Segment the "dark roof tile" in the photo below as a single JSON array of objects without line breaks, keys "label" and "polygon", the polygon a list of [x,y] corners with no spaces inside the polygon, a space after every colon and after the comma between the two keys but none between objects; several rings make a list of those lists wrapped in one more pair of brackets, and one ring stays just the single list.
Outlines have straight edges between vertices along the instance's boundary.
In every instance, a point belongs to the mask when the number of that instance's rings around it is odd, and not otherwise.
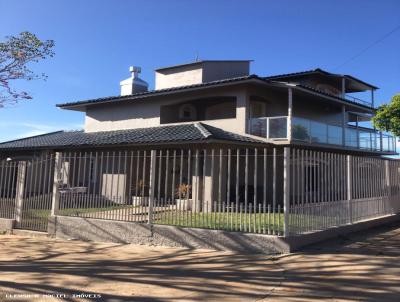
[{"label": "dark roof tile", "polygon": [[264,143],[263,141],[236,134],[214,127],[200,123],[191,123],[193,124],[174,125],[126,130],[110,131],[86,133],[82,131],[70,131],[68,132],[62,131],[1,143],[0,144],[0,151],[19,150],[52,149],[93,147],[98,146],[107,146],[149,144],[164,143],[195,142],[205,141],[210,139],[243,143]]},{"label": "dark roof tile", "polygon": [[76,106],[80,106],[99,103],[102,103],[110,101],[122,101],[126,100],[139,99],[151,96],[162,95],[166,93],[196,88],[201,88],[211,86],[216,86],[216,85],[243,81],[249,79],[258,79],[262,80],[261,78],[255,75],[250,75],[248,76],[238,77],[220,80],[203,83],[183,86],[167,88],[163,89],[146,91],[146,92],[135,93],[130,95],[122,96],[121,95],[115,96],[105,97],[94,99],[80,101],[74,102],[69,102],[61,104],[57,104],[56,106],[62,108],[67,108]]}]

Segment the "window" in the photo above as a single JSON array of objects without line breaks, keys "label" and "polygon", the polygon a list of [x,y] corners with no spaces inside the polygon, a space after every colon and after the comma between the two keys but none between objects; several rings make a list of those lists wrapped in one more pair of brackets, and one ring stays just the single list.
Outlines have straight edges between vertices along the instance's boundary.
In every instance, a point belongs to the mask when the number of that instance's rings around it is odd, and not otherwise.
[{"label": "window", "polygon": [[161,106],[160,111],[160,118],[161,124],[194,121],[199,121],[223,119],[231,119],[236,118],[236,97],[227,97],[214,97],[190,100],[176,104]]},{"label": "window", "polygon": [[196,120],[197,116],[197,112],[195,106],[194,106],[190,104],[184,104],[180,106],[179,113],[179,117],[181,120],[192,121]]}]

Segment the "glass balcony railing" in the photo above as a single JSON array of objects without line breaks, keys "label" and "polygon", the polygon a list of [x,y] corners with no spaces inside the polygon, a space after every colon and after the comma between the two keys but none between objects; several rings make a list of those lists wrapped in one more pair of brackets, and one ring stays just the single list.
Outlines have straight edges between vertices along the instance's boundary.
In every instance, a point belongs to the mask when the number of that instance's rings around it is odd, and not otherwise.
[{"label": "glass balcony railing", "polygon": [[266,117],[254,118],[250,119],[250,134],[271,139],[287,139],[288,135],[288,127],[287,116],[280,116],[276,117]]},{"label": "glass balcony railing", "polygon": [[[388,134],[365,128],[345,127],[344,136],[343,140],[343,129],[341,126],[324,123],[297,117],[292,117],[292,124],[291,128],[292,140],[304,142],[312,144],[324,144],[333,145],[379,152],[396,152],[395,143],[395,138]],[[250,134],[274,140],[287,140],[289,136],[288,127],[288,116],[279,116],[277,117],[263,117],[250,119]]]}]

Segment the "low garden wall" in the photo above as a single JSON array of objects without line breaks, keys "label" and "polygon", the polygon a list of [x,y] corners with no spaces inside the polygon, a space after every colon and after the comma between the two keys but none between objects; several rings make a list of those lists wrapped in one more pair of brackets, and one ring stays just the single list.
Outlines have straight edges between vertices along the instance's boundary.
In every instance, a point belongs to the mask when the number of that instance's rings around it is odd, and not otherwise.
[{"label": "low garden wall", "polygon": [[49,225],[53,225],[52,230],[57,238],[112,242],[142,244],[159,246],[212,249],[221,250],[227,250],[239,252],[264,253],[269,254],[286,253],[290,251],[288,245],[278,236],[254,234],[235,232],[230,232],[219,230],[213,230],[189,228],[183,228],[172,226],[143,224],[141,223],[125,222],[97,219],[84,218],[61,216],[56,216],[55,221]]},{"label": "low garden wall", "polygon": [[5,233],[11,232],[14,227],[15,221],[16,220],[12,219],[0,218],[0,233]]}]

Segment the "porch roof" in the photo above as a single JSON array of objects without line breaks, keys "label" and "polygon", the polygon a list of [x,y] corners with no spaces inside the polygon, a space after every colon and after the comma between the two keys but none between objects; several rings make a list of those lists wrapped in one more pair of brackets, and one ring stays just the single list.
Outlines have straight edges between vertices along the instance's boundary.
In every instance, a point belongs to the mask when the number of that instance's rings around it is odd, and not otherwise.
[{"label": "porch roof", "polygon": [[5,151],[22,150],[51,149],[62,149],[92,147],[128,145],[145,145],[169,143],[207,142],[212,141],[258,144],[265,144],[264,141],[226,131],[215,127],[198,122],[189,124],[175,125],[135,129],[86,133],[82,131],[59,131],[31,137],[0,143],[0,152]]}]

